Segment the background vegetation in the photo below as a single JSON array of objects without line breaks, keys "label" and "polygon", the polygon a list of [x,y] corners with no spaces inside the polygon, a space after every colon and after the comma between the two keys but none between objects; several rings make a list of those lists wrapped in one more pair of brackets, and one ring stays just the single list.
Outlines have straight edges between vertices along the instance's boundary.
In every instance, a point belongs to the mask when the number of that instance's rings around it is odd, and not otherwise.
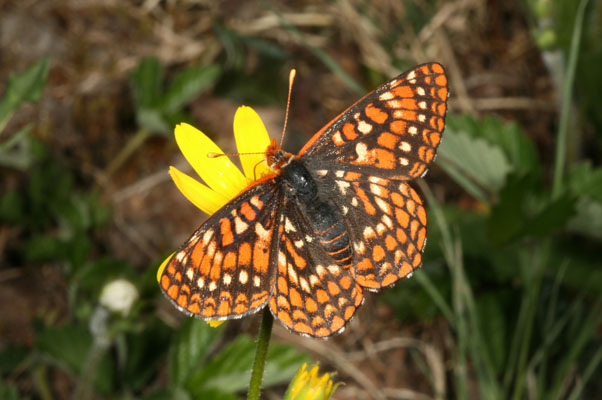
[{"label": "background vegetation", "polygon": [[[0,344],[0,399],[120,398],[237,399],[244,395],[253,354],[258,317],[244,318],[216,329],[182,316],[162,298],[155,279],[157,265],[205,218],[182,198],[166,175],[169,164],[187,169],[173,141],[172,128],[176,122],[191,121],[228,150],[234,150],[230,123],[237,105],[249,104],[260,112],[274,138],[280,136],[289,68],[298,69],[285,148],[294,152],[325,123],[366,92],[416,64],[436,60],[447,66],[452,94],[443,144],[426,180],[416,184],[428,202],[430,224],[424,266],[413,278],[368,299],[344,333],[324,343],[290,334],[276,324],[265,380],[265,398],[280,398],[294,372],[304,361],[317,360],[346,384],[337,390],[335,398],[411,399],[555,399],[602,398],[602,314],[602,73],[602,2],[579,0],[428,0],[248,1],[15,1],[0,2]],[[133,283],[139,296],[128,313],[109,312],[99,299],[107,283],[121,278]]]}]

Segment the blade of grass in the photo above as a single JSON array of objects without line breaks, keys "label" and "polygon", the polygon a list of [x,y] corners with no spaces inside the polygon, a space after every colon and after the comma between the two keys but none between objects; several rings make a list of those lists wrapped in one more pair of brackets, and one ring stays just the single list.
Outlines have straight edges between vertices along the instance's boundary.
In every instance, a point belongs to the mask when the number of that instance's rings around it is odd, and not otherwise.
[{"label": "blade of grass", "polygon": [[566,394],[562,393],[564,380],[574,367],[577,360],[596,331],[602,319],[602,315],[599,308],[602,307],[602,296],[594,304],[586,306],[590,311],[580,328],[579,333],[571,345],[566,357],[562,360],[553,380],[554,384],[549,393],[545,395],[545,398],[566,398]]},{"label": "blade of grass", "polygon": [[560,114],[559,128],[556,146],[556,151],[554,168],[553,187],[552,193],[555,198],[562,192],[562,183],[566,160],[568,134],[571,102],[577,63],[579,52],[585,9],[589,0],[580,0],[578,7],[571,42],[567,69],[563,89]]}]

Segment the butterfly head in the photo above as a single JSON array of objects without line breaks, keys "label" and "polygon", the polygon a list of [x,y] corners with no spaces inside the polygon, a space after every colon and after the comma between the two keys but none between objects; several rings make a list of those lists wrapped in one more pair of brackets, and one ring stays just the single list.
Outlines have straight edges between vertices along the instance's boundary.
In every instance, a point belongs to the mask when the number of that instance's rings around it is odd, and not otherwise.
[{"label": "butterfly head", "polygon": [[266,157],[265,159],[266,163],[272,170],[277,171],[281,169],[287,165],[291,162],[293,158],[292,154],[285,151],[278,145],[276,139],[272,139],[270,144],[266,150]]}]

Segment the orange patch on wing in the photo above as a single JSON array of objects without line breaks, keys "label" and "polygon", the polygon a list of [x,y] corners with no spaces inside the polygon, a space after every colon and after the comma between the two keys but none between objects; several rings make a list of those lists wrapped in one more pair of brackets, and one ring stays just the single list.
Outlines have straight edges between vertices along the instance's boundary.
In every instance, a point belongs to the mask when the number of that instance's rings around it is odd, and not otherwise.
[{"label": "orange patch on wing", "polygon": [[359,271],[363,271],[372,269],[373,267],[372,261],[368,258],[364,258],[364,259],[357,263],[356,270]]},{"label": "orange patch on wing", "polygon": [[172,285],[166,292],[169,297],[174,300],[176,300],[179,293],[179,289],[177,285]]},{"label": "orange patch on wing", "polygon": [[238,250],[238,265],[241,266],[247,266],[250,264],[251,260],[252,253],[251,246],[249,242],[242,242]]},{"label": "orange patch on wing", "polygon": [[401,120],[394,120],[396,121],[392,121],[389,125],[389,127],[391,131],[400,135],[404,135],[408,134],[407,129],[407,124],[405,121]]},{"label": "orange patch on wing", "polygon": [[406,98],[401,100],[401,107],[399,107],[399,108],[411,110],[415,110],[419,108],[418,107],[415,98]]},{"label": "orange patch on wing", "polygon": [[307,315],[302,311],[298,309],[293,311],[293,319],[296,320],[302,320],[307,321]]},{"label": "orange patch on wing", "polygon": [[346,290],[350,288],[353,282],[351,278],[348,276],[343,276],[339,281],[340,286],[344,289]]},{"label": "orange patch on wing", "polygon": [[356,309],[354,306],[349,306],[345,308],[344,315],[345,320],[350,320],[354,314]]},{"label": "orange patch on wing", "polygon": [[380,109],[380,108],[375,107],[373,104],[369,104],[365,109],[365,113],[367,117],[378,124],[383,124],[387,119],[388,118],[388,114]]},{"label": "orange patch on wing", "polygon": [[315,313],[317,310],[318,309],[317,304],[312,298],[308,297],[305,300],[305,309],[310,313]]},{"label": "orange patch on wing", "polygon": [[338,295],[340,293],[340,289],[338,285],[334,282],[330,281],[327,284],[328,290],[331,295],[334,296]]},{"label": "orange patch on wing", "polygon": [[388,150],[377,148],[370,151],[374,154],[374,159],[376,162],[375,166],[381,168],[389,170],[396,168],[397,164],[396,159],[394,153]]},{"label": "orange patch on wing", "polygon": [[397,97],[408,98],[414,97],[414,93],[411,87],[406,85],[402,86],[400,86],[390,91]]},{"label": "orange patch on wing", "polygon": [[234,240],[232,230],[231,222],[230,220],[226,218],[222,218],[219,222],[220,226],[220,231],[222,235],[222,246],[227,246],[233,243]]},{"label": "orange patch on wing", "polygon": [[164,291],[167,291],[170,285],[170,280],[168,276],[166,275],[162,275],[161,280],[161,286]]},{"label": "orange patch on wing", "polygon": [[326,291],[322,289],[317,289],[319,290],[316,290],[315,294],[317,301],[321,304],[328,302],[330,299],[330,297]]},{"label": "orange patch on wing", "polygon": [[176,301],[179,306],[183,308],[186,308],[188,304],[188,296],[184,294],[180,294],[177,299],[177,301]]},{"label": "orange patch on wing", "polygon": [[279,276],[277,280],[278,291],[283,294],[286,295],[288,295],[288,286],[287,281],[283,276]]},{"label": "orange patch on wing", "polygon": [[253,266],[255,271],[263,275],[267,274],[269,262],[269,243],[260,239],[255,242],[253,249]]},{"label": "orange patch on wing", "polygon": [[382,282],[382,286],[388,286],[392,284],[398,280],[398,276],[390,273],[383,278]]},{"label": "orange patch on wing", "polygon": [[350,141],[355,139],[359,136],[356,132],[354,123],[348,122],[343,126],[342,130],[343,134],[348,141]]},{"label": "orange patch on wing", "polygon": [[395,213],[396,219],[398,222],[402,227],[407,228],[409,224],[410,220],[410,217],[408,213],[403,210],[399,208],[395,208]]},{"label": "orange patch on wing", "polygon": [[448,90],[446,88],[442,88],[437,91],[437,96],[443,101],[445,101],[447,98],[448,94]]},{"label": "orange patch on wing", "polygon": [[397,242],[393,236],[389,234],[387,234],[387,236],[385,238],[385,244],[388,251],[390,251],[394,250],[397,246]]},{"label": "orange patch on wing", "polygon": [[232,251],[229,251],[224,258],[223,264],[223,269],[226,270],[232,270],[236,268],[236,253]]},{"label": "orange patch on wing", "polygon": [[267,291],[264,291],[257,293],[252,296],[251,305],[248,307],[252,309],[261,306],[267,299]]},{"label": "orange patch on wing", "polygon": [[217,313],[218,315],[223,316],[229,315],[231,310],[230,302],[226,299],[222,299],[218,308]]},{"label": "orange patch on wing", "polygon": [[394,149],[398,142],[400,138],[396,135],[391,134],[390,132],[382,132],[377,139],[377,143],[381,146],[390,149]]},{"label": "orange patch on wing", "polygon": [[303,299],[300,294],[296,289],[292,288],[291,287],[289,294],[290,301],[292,305],[299,308],[303,307]]},{"label": "orange patch on wing", "polygon": [[370,199],[366,194],[364,190],[360,188],[356,188],[356,193],[364,205],[365,210],[367,214],[371,215],[375,215],[376,213],[376,208],[374,207],[370,201]]},{"label": "orange patch on wing", "polygon": [[285,325],[290,328],[292,328],[293,324],[291,317],[287,312],[283,311],[279,311],[277,315],[279,320]]},{"label": "orange patch on wing", "polygon": [[314,332],[309,325],[306,324],[301,322],[298,322],[294,324],[294,327],[292,327],[293,330],[300,333],[304,333],[310,335],[312,335]]},{"label": "orange patch on wing", "polygon": [[421,250],[423,249],[425,241],[426,235],[426,230],[425,228],[421,228],[418,233],[418,237],[416,241],[418,249]]},{"label": "orange patch on wing", "polygon": [[348,172],[345,174],[343,179],[347,181],[355,181],[361,178],[362,176],[363,175],[357,172]]},{"label": "orange patch on wing", "polygon": [[385,256],[385,252],[381,245],[375,245],[373,248],[373,257],[374,261],[378,262],[383,260]]},{"label": "orange patch on wing", "polygon": [[248,220],[246,221],[251,221],[255,220],[256,216],[256,212],[255,211],[248,202],[245,202],[241,204],[240,209],[240,213]]},{"label": "orange patch on wing", "polygon": [[418,206],[416,213],[422,225],[426,226],[427,222],[426,212],[423,206]]},{"label": "orange patch on wing", "polygon": [[338,316],[334,316],[332,319],[330,326],[330,329],[333,331],[337,331],[343,327],[345,323],[345,322],[342,318]]},{"label": "orange patch on wing", "polygon": [[402,267],[400,268],[399,275],[400,277],[404,277],[411,273],[413,270],[412,266],[407,262],[405,260],[402,264]]},{"label": "orange patch on wing", "polygon": [[188,306],[187,310],[192,313],[195,314],[199,314],[200,312],[200,307],[198,303],[192,303]]}]

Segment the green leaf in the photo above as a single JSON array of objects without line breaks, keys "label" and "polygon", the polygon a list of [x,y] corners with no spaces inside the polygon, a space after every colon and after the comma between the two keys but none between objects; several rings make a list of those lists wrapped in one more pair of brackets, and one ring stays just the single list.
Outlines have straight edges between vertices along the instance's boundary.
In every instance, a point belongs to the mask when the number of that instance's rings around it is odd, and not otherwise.
[{"label": "green leaf", "polygon": [[510,175],[506,184],[499,194],[499,201],[492,209],[491,215],[488,221],[487,231],[492,243],[500,245],[520,235],[524,227],[524,205],[528,196],[531,195],[535,182],[533,178],[529,176],[522,176]]},{"label": "green leaf", "polygon": [[571,191],[577,195],[589,197],[597,201],[602,203],[602,167],[594,168],[588,160],[574,165],[570,171],[568,177],[568,185]]},{"label": "green leaf", "polygon": [[140,127],[148,132],[153,133],[157,133],[162,135],[167,136],[171,133],[173,129],[173,125],[171,125],[161,111],[157,109],[151,108],[141,108],[137,110],[136,115],[137,122]]},{"label": "green leaf", "polygon": [[20,170],[25,170],[29,168],[33,161],[33,155],[31,149],[31,138],[29,134],[31,130],[31,125],[27,125],[3,142],[0,142],[0,166],[8,167]]},{"label": "green leaf", "polygon": [[479,120],[468,114],[459,115],[451,114],[446,117],[446,126],[452,130],[464,132],[475,138],[484,138],[488,143],[501,149],[510,163],[511,170],[517,174],[526,173],[532,173],[540,168],[536,149],[532,141],[528,139],[516,122],[505,122],[494,116],[489,115]]},{"label": "green leaf", "polygon": [[478,195],[480,200],[487,201],[483,194],[476,194],[472,188],[463,180],[459,179],[458,172],[469,181],[486,190],[491,194],[497,193],[503,187],[506,176],[510,171],[511,167],[506,157],[499,147],[490,145],[485,139],[475,138],[464,132],[447,129],[443,140],[438,151],[439,156],[438,164],[469,192],[474,195]]},{"label": "green leaf", "polygon": [[602,240],[602,202],[592,200],[589,198],[585,197],[578,199],[576,206],[576,215],[573,216],[568,223],[567,228],[573,232],[582,234],[598,240]]},{"label": "green leaf", "polygon": [[70,325],[60,327],[49,327],[43,330],[36,338],[36,347],[42,354],[48,357],[65,370],[77,376],[82,369],[89,349],[92,345],[92,337],[87,329]]},{"label": "green leaf", "polygon": [[182,386],[188,379],[190,375],[201,368],[207,355],[213,348],[220,337],[223,330],[222,326],[215,328],[210,327],[206,322],[196,319],[189,319],[183,324],[174,340],[170,349],[168,361],[168,377],[170,386],[175,387]]},{"label": "green leaf", "polygon": [[[255,343],[247,336],[239,336],[236,340],[230,343],[202,368],[194,372],[185,385],[195,397],[199,398],[199,391],[210,389],[234,393],[245,389],[248,385],[255,353]],[[263,380],[265,386],[288,382],[302,363],[309,361],[308,357],[288,345],[271,343],[269,350]]]},{"label": "green leaf", "polygon": [[137,110],[144,109],[151,109],[156,108],[160,101],[162,93],[163,67],[158,59],[153,57],[149,57],[142,60],[136,68],[130,73],[130,82],[134,97],[135,104]]},{"label": "green leaf", "polygon": [[212,85],[217,79],[221,71],[217,65],[210,65],[206,66],[196,66],[188,68],[182,71],[175,76],[171,84],[163,97],[161,109],[165,112],[170,114],[178,111],[186,104],[198,97],[198,95]]},{"label": "green leaf", "polygon": [[38,102],[45,85],[48,73],[48,59],[44,58],[39,61],[20,74],[10,75],[7,87],[3,97],[0,100],[0,133],[4,129],[12,113],[24,102]]}]

